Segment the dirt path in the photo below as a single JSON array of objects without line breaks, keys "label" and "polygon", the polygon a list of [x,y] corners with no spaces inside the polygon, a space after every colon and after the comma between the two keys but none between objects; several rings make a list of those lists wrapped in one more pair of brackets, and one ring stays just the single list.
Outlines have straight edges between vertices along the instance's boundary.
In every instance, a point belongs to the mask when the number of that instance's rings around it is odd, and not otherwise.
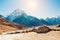
[{"label": "dirt path", "polygon": [[60,40],[60,32],[58,31],[51,31],[51,32],[40,34],[34,32],[24,33],[15,34],[9,35],[11,34],[7,35],[2,35],[0,36],[0,40]]}]

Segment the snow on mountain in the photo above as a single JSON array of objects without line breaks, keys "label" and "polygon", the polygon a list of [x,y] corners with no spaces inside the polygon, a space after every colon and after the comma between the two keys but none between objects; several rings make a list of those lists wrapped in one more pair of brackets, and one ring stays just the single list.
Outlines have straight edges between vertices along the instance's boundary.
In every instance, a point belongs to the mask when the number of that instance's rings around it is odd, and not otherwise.
[{"label": "snow on mountain", "polygon": [[26,16],[25,12],[18,9],[16,10],[14,10],[7,18],[7,20],[13,21],[16,17],[24,15],[25,16]]},{"label": "snow on mountain", "polygon": [[35,17],[27,15],[24,11],[20,11],[19,9],[15,10],[14,10],[6,19],[12,22],[19,23],[17,24],[22,24],[28,26],[34,26],[40,24],[39,21],[39,19]]},{"label": "snow on mountain", "polygon": [[34,26],[47,25],[55,25],[60,24],[60,17],[55,18],[57,17],[55,17],[43,19],[44,18],[40,19],[37,18],[26,14],[25,12],[18,9],[16,10],[14,10],[6,19],[9,21],[14,22],[18,24],[21,24],[27,26]]}]

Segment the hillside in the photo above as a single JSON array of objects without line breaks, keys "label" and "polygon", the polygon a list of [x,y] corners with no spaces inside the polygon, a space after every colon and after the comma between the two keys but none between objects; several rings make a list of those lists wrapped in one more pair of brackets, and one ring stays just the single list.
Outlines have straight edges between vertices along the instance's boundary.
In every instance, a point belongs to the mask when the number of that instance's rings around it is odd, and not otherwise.
[{"label": "hillside", "polygon": [[10,31],[18,30],[19,28],[19,30],[24,29],[27,27],[22,25],[21,25],[10,22],[2,18],[0,18],[0,33]]}]

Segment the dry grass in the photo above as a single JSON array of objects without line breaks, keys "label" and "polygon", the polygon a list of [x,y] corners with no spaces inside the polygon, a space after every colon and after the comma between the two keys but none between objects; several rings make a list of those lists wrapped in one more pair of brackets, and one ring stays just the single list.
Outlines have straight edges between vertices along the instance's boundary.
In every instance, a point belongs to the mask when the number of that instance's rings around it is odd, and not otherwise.
[{"label": "dry grass", "polygon": [[28,28],[27,27],[22,25],[16,24],[8,21],[2,18],[0,18],[0,34],[4,32],[12,31],[20,29],[18,30],[21,30]]},{"label": "dry grass", "polygon": [[18,30],[17,29],[9,26],[1,25],[0,26],[0,33],[12,31]]}]

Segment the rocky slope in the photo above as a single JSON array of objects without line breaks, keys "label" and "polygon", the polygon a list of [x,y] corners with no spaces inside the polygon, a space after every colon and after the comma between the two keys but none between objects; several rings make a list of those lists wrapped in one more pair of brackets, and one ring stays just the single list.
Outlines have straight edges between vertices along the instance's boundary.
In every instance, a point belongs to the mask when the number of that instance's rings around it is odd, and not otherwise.
[{"label": "rocky slope", "polygon": [[5,32],[17,30],[19,29],[19,30],[27,28],[26,26],[21,25],[10,22],[2,18],[0,18],[0,33]]}]

